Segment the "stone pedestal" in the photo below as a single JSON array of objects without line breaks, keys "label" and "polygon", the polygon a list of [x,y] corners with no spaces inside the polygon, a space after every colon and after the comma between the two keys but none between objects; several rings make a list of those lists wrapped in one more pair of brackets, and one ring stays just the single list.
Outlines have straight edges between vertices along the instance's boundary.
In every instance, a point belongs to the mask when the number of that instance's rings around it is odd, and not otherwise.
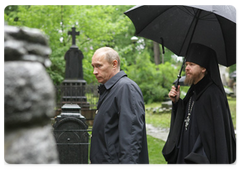
[{"label": "stone pedestal", "polygon": [[79,50],[77,46],[71,46],[69,50],[66,52],[65,57],[66,62],[65,75],[65,79],[83,79],[83,75],[82,60],[84,58],[83,53]]},{"label": "stone pedestal", "polygon": [[96,110],[90,110],[90,105],[88,101],[87,103],[87,98],[85,95],[86,91],[86,81],[84,80],[64,80],[62,84],[63,90],[62,105],[67,104],[77,104],[81,107],[82,115],[85,117],[88,124],[88,125],[92,125],[93,123],[93,118],[94,120]]},{"label": "stone pedestal", "polygon": [[66,79],[68,80],[64,80],[62,84],[64,89],[63,93],[64,92],[62,100],[63,103],[82,103],[87,105],[87,99],[85,95],[85,89],[86,81],[84,80],[70,80]]},{"label": "stone pedestal", "polygon": [[65,104],[62,106],[62,110],[61,115],[57,116],[56,121],[57,122],[53,125],[54,129],[54,133],[57,144],[60,162],[62,164],[87,164],[88,162],[88,151],[89,139],[89,135],[87,131],[88,127],[85,121],[85,117],[81,115],[81,108],[76,104]]}]

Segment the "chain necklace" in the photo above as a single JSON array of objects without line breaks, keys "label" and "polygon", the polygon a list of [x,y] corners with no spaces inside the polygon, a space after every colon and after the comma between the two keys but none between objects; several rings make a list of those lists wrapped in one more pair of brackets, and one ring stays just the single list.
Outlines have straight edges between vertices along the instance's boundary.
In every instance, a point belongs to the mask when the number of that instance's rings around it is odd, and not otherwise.
[{"label": "chain necklace", "polygon": [[184,121],[185,123],[185,130],[187,130],[190,122],[190,118],[192,109],[194,104],[194,100],[192,103],[192,96],[189,101],[188,109],[188,113],[187,117]]}]

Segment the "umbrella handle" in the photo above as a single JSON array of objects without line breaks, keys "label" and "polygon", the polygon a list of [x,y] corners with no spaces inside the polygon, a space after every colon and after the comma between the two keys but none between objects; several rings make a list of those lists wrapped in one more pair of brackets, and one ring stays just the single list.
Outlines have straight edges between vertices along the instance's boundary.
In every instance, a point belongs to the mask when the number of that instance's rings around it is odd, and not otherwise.
[{"label": "umbrella handle", "polygon": [[181,77],[181,75],[178,75],[178,78],[175,84],[176,92],[178,89],[179,81]]},{"label": "umbrella handle", "polygon": [[164,45],[164,41],[162,37],[160,38],[162,43],[161,42],[162,46],[162,53],[165,54]]}]

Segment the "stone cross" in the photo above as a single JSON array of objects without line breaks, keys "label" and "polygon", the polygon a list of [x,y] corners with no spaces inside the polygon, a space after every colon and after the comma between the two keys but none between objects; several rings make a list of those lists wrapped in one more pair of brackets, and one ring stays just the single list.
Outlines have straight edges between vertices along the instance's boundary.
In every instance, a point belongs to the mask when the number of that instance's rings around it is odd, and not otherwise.
[{"label": "stone cross", "polygon": [[76,45],[76,41],[74,40],[76,40],[76,36],[79,35],[79,32],[76,32],[75,28],[76,29],[75,27],[72,27],[72,31],[68,31],[68,35],[71,35],[72,37],[72,46]]}]

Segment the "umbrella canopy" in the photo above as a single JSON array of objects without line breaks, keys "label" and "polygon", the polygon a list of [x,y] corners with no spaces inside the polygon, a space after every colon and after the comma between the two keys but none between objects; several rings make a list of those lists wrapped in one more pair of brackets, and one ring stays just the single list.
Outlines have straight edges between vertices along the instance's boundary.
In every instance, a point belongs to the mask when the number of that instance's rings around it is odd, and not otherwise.
[{"label": "umbrella canopy", "polygon": [[226,66],[230,66],[236,63],[236,9],[232,6],[159,6],[147,6],[136,6],[125,12],[125,13],[132,21],[136,29],[136,35],[150,39],[162,44],[179,56],[186,56],[188,48],[191,43],[198,43],[209,47],[215,50],[218,58],[218,63]]}]

